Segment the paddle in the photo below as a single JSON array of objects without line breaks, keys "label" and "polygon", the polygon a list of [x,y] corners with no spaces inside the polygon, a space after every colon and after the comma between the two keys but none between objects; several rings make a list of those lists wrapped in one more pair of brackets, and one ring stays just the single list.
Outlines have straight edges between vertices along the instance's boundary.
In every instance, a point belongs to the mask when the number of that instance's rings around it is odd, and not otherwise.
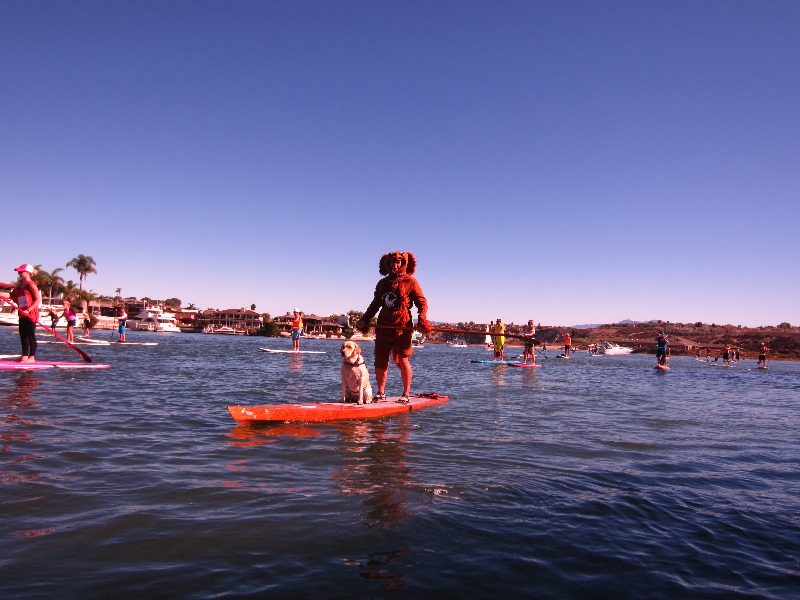
[{"label": "paddle", "polygon": [[540,350],[537,349],[537,353],[538,351],[545,359],[549,360],[549,358],[545,353]]},{"label": "paddle", "polygon": [[[463,330],[459,329],[435,327],[431,327],[432,331],[451,333],[484,335],[508,337],[525,340],[530,339],[530,337],[522,334],[500,333],[481,331]],[[396,329],[410,331],[416,328],[386,326],[388,325],[375,325],[376,328],[389,329]]]},{"label": "paddle", "polygon": [[[86,363],[92,363],[93,359],[83,351],[62,337],[53,330],[43,324],[39,320],[32,319],[41,327],[65,343],[77,352],[83,359]],[[22,315],[22,309],[14,302],[8,298],[0,296],[2,300],[17,310]],[[29,318],[29,315],[24,315]]]}]

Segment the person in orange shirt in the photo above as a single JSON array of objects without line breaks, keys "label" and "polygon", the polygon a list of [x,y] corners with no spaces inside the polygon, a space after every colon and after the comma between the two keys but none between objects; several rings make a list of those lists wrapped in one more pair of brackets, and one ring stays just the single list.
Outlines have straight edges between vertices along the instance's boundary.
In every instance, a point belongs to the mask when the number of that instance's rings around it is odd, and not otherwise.
[{"label": "person in orange shirt", "polygon": [[35,330],[39,315],[39,309],[41,302],[41,296],[38,288],[32,277],[34,270],[33,266],[29,264],[24,264],[13,270],[18,272],[20,278],[15,287],[8,296],[18,305],[19,319],[19,335],[22,347],[20,362],[34,362],[37,348],[37,342],[35,336]]},{"label": "person in orange shirt", "polygon": [[304,314],[296,308],[294,311],[294,318],[292,322],[291,337],[293,344],[292,351],[300,351],[300,337],[302,336],[304,325],[302,315]]},{"label": "person in orange shirt", "polygon": [[564,354],[565,358],[569,358],[570,357],[571,345],[571,336],[568,332],[564,338]]}]

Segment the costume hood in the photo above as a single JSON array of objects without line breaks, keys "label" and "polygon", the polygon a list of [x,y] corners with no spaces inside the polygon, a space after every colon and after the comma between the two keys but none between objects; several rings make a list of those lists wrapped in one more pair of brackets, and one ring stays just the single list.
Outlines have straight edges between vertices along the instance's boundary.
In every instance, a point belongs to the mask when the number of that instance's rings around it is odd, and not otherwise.
[{"label": "costume hood", "polygon": [[391,274],[391,264],[397,255],[403,259],[403,265],[400,270],[399,274],[413,275],[416,268],[416,260],[413,253],[407,252],[395,251],[383,255],[380,260],[379,267],[379,273],[384,276]]}]

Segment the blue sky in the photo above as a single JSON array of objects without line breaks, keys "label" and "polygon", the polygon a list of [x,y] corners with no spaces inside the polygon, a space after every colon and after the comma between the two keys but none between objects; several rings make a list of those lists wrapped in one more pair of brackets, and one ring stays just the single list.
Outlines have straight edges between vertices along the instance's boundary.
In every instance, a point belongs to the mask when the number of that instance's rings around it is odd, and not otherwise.
[{"label": "blue sky", "polygon": [[800,2],[792,1],[493,1],[69,2],[1,0],[0,5],[0,165],[0,192],[8,217],[3,255],[8,271],[25,261],[53,270],[80,253],[94,257],[98,271],[86,283],[95,293],[177,298],[205,309],[250,306],[277,316],[295,307],[317,315],[366,309],[378,278],[378,260],[385,251],[414,251],[433,321],[528,321],[559,325],[654,319],[760,325],[800,321],[797,235],[800,189]]}]

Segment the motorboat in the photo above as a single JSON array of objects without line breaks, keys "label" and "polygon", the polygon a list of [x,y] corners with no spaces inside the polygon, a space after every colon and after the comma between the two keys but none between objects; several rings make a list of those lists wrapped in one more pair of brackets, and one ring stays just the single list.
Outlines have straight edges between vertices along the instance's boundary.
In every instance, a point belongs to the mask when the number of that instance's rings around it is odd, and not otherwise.
[{"label": "motorboat", "polygon": [[203,329],[203,333],[217,334],[232,335],[244,335],[247,333],[243,330],[239,330],[228,326],[222,326],[214,327],[210,325]]},{"label": "motorboat", "polygon": [[[63,306],[42,304],[39,309],[39,321],[48,327],[53,328],[65,328],[67,325],[67,321],[63,316]],[[17,326],[19,321],[18,315],[15,309],[3,303],[0,307],[0,325],[10,325]],[[50,316],[51,311],[56,314],[57,318],[54,325],[53,320]]]},{"label": "motorboat", "polygon": [[128,318],[126,326],[131,330],[162,332],[179,333],[180,330],[176,323],[174,314],[165,312],[159,307],[146,307],[138,314]]},{"label": "motorboat", "polygon": [[598,344],[598,351],[600,354],[617,355],[626,355],[632,353],[634,349],[629,347],[622,346],[616,343],[612,342],[602,342]]},{"label": "motorboat", "polygon": [[8,305],[3,302],[0,305],[0,325],[4,325],[15,326],[19,323],[18,315],[15,309]]},{"label": "motorboat", "polygon": [[424,347],[425,337],[419,333],[415,330],[412,334],[412,346],[418,348]]},{"label": "motorboat", "polygon": [[466,348],[467,344],[465,339],[454,338],[450,340],[446,343],[451,347],[458,348]]},{"label": "motorboat", "polygon": [[350,339],[357,342],[368,341],[375,341],[375,335],[365,335],[360,332],[357,332],[352,335]]}]

